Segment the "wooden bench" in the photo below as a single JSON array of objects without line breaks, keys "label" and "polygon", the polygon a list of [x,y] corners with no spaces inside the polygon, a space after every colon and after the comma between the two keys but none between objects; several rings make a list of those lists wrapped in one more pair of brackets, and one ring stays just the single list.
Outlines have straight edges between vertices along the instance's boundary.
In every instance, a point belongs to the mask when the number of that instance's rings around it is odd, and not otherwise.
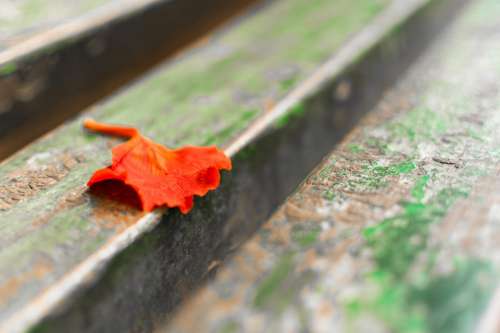
[{"label": "wooden bench", "polygon": [[498,36],[500,4],[489,0],[473,1],[444,35],[415,63],[398,83],[388,91],[377,105],[323,161],[248,242],[225,262],[213,264],[220,267],[214,280],[194,296],[162,331],[170,332],[422,332],[500,332],[500,293],[494,289],[498,287],[500,180],[499,173],[500,115],[498,111],[500,100],[498,75],[500,47]]},{"label": "wooden bench", "polygon": [[[83,132],[80,118],[66,124],[21,151],[0,165],[0,331],[80,332],[175,330],[196,330],[195,322],[213,330],[249,328],[242,313],[267,313],[268,327],[283,328],[280,313],[294,313],[288,307],[312,281],[320,281],[327,271],[316,270],[314,257],[305,275],[295,279],[296,264],[319,248],[325,237],[335,237],[337,225],[345,224],[345,245],[353,238],[360,249],[364,244],[359,232],[406,207],[398,202],[427,174],[421,172],[418,156],[411,156],[416,162],[384,154],[391,137],[375,137],[368,143],[363,136],[366,127],[366,140],[389,125],[400,104],[373,124],[358,125],[359,139],[348,138],[343,144],[345,170],[332,169],[328,161],[315,185],[302,187],[300,191],[318,191],[304,194],[304,202],[284,205],[290,208],[260,229],[262,223],[366,112],[373,108],[447,23],[464,1],[386,0],[316,0],[290,0],[265,4],[205,44],[168,62],[137,83],[85,112],[101,121],[134,125],[158,142],[174,147],[186,144],[218,144],[233,158],[235,169],[229,174],[224,174],[221,189],[195,202],[195,208],[187,217],[172,211],[158,210],[147,214],[88,193],[84,184],[94,170],[109,163],[111,147],[120,141]],[[340,210],[344,206],[364,203],[362,189],[353,188],[341,204],[338,193],[347,193],[342,184],[362,184],[368,173],[372,171],[376,184],[365,200],[386,199],[378,193],[388,188],[402,191],[386,198],[393,206],[368,205],[366,219],[358,215],[358,224],[350,229],[345,220],[322,224],[325,214],[343,212],[347,219],[357,216]],[[216,272],[218,268],[235,250],[237,254],[208,286],[174,316],[175,309]],[[250,298],[234,299],[212,292],[220,284],[231,294],[240,281],[251,283],[244,288]],[[254,254],[268,257],[267,266],[234,266],[240,254],[251,261]],[[372,318],[370,301],[352,296],[351,308]],[[305,221],[295,240],[279,243],[279,235],[294,237],[292,212]],[[235,315],[214,322],[223,306],[234,304]],[[254,253],[247,253],[257,240],[245,241],[259,229],[256,237],[268,243]],[[417,135],[405,127],[394,125],[394,134]],[[413,142],[432,144],[432,126],[429,133]],[[349,245],[334,247],[340,256],[350,256]],[[433,178],[421,185],[421,191],[433,191]],[[344,177],[337,187],[327,188],[337,176]],[[369,249],[357,254],[367,261],[371,260]],[[385,215],[369,220],[369,210]],[[255,270],[255,275],[244,275],[245,269]],[[398,187],[400,178],[409,188]],[[428,124],[423,121],[419,125],[424,132]],[[225,285],[229,275],[238,277]],[[289,288],[297,289],[297,294],[286,293]],[[356,270],[361,280],[365,270]],[[488,0],[482,0],[488,14]],[[324,298],[336,289],[324,291]],[[435,162],[441,168],[450,164]],[[421,205],[431,199],[423,196]],[[379,279],[394,279],[390,274]],[[399,319],[406,315],[402,308]]]},{"label": "wooden bench", "polygon": [[69,1],[9,0],[1,3],[0,24],[0,159],[4,158],[29,142],[104,96],[140,75],[162,60],[200,37],[255,1],[251,0],[201,2],[193,0],[103,0],[99,1],[85,0]]}]

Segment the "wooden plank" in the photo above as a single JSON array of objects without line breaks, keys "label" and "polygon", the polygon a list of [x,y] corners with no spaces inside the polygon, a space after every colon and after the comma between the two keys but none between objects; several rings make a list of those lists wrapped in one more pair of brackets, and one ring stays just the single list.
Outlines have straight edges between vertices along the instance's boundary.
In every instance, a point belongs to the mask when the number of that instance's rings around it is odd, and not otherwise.
[{"label": "wooden plank", "polygon": [[[206,277],[211,261],[249,236],[276,206],[346,131],[419,52],[451,13],[445,0],[430,6],[428,0],[396,1],[386,8],[387,2],[367,0],[357,2],[317,0],[313,5],[303,0],[271,3],[207,45],[169,63],[156,73],[89,111],[90,115],[102,121],[133,124],[153,139],[173,147],[185,144],[219,144],[235,159],[235,168],[217,193],[197,202],[197,208],[187,216],[160,210],[145,215],[132,209],[89,195],[83,184],[93,170],[109,163],[109,147],[118,141],[82,132],[80,120],[69,123],[16,155],[0,166],[1,205],[0,220],[0,280],[4,294],[1,313],[3,328],[18,332],[41,322],[39,329],[49,331],[97,331],[148,330],[155,317],[173,309]],[[263,58],[262,49],[270,52]]]},{"label": "wooden plank", "polygon": [[[14,46],[32,38],[36,35],[44,32],[60,24],[90,13],[95,10],[100,8],[104,5],[109,5],[114,1],[106,0],[80,0],[72,2],[60,1],[59,0],[48,2],[37,0],[22,0],[20,1],[7,1],[2,3],[2,13],[0,17],[0,48],[4,51]],[[1,59],[3,64],[7,54],[3,54]],[[123,1],[115,1],[116,4],[124,5]]]},{"label": "wooden plank", "polygon": [[0,7],[0,160],[35,138],[46,132],[97,100],[110,93],[202,36],[256,1],[250,0],[201,2],[192,0],[183,1],[151,0],[98,0],[60,1],[21,0],[3,2]]},{"label": "wooden plank", "polygon": [[453,25],[385,96],[377,106],[315,170],[252,239],[223,264],[216,262],[213,266],[221,266],[215,278],[181,309],[171,322],[158,332],[257,332],[261,331],[314,332],[498,332],[500,328],[498,317],[499,295],[490,300],[498,283],[500,230],[498,226],[500,142],[498,128],[500,124],[498,78],[500,46],[498,33],[500,6],[495,0],[473,1]]}]

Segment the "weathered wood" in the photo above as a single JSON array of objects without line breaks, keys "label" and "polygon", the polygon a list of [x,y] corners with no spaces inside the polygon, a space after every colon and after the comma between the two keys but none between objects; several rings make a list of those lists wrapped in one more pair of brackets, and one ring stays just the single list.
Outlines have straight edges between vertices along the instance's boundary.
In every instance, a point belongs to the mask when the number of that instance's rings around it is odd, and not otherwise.
[{"label": "weathered wood", "polygon": [[[81,0],[69,2],[59,0],[48,2],[37,0],[23,0],[19,1],[5,1],[1,3],[0,26],[0,49],[5,50],[22,42],[30,39],[34,36],[44,32],[58,25],[62,22],[67,22],[75,18],[88,14],[104,5],[108,5],[113,2],[109,0]],[[125,1],[114,1],[120,5],[124,5]],[[5,55],[1,58],[3,64]]]},{"label": "weathered wood", "polygon": [[500,292],[493,293],[498,284],[500,229],[498,223],[499,192],[500,98],[497,72],[500,67],[499,3],[491,0],[473,1],[446,33],[424,55],[378,105],[316,169],[264,226],[234,256],[223,263],[213,262],[214,267],[220,267],[215,278],[185,305],[170,324],[158,331],[179,332],[309,332],[499,332]]},{"label": "weathered wood", "polygon": [[[86,298],[82,305],[89,312],[69,315],[73,330],[96,331],[113,324],[116,331],[124,325],[138,325],[133,320],[154,317],[149,309],[156,304],[141,304],[161,289],[159,274],[170,267],[178,274],[191,267],[190,256],[181,252],[203,249],[198,240],[196,248],[182,247],[183,243],[190,244],[188,234],[206,239],[204,219],[226,219],[228,215],[214,216],[214,211],[201,207],[185,219],[170,213],[162,230],[157,227],[163,212],[159,211],[147,215],[90,195],[86,191],[84,183],[94,170],[108,163],[110,157],[109,148],[118,141],[83,132],[79,119],[57,130],[0,165],[0,245],[1,321],[5,329],[16,331],[30,327],[48,315],[56,315],[55,308],[70,304],[82,294],[111,299],[114,303],[99,307]],[[226,145],[259,116],[280,115],[270,120],[264,129],[288,129],[289,114],[300,115],[305,109],[299,106],[291,110],[285,95],[294,89],[299,91],[291,97],[305,97],[301,82],[385,7],[386,1],[365,0],[354,3],[346,0],[309,2],[301,0],[273,3],[208,45],[170,63],[153,75],[92,110],[89,114],[102,121],[132,124],[157,141],[174,147],[183,144],[213,144]],[[291,141],[283,141],[289,148],[277,151],[279,139],[275,138],[250,160],[246,173],[261,181],[266,178],[266,192],[276,191],[274,200],[279,200],[323,152],[319,149],[311,151],[310,140],[296,142],[297,152],[290,148]],[[337,69],[311,81],[316,85],[335,75],[374,45],[389,31],[426,2],[413,0],[409,9],[384,21],[357,39],[358,44],[349,48]],[[228,209],[216,195],[213,200],[216,211],[231,212],[233,225],[218,223],[220,233],[212,234],[213,243],[207,245],[212,254],[216,248],[244,217],[235,218],[234,207],[239,208],[240,198],[228,200]],[[117,258],[121,263],[111,276],[112,280],[100,285],[97,293],[85,292],[84,287],[98,277],[101,270],[109,261],[144,233],[145,237],[124,256]],[[251,193],[260,206],[251,210],[259,219],[248,222],[247,232],[252,231],[272,207],[273,201],[265,202],[249,190],[259,182],[246,184],[243,170],[238,178],[244,193]],[[176,241],[170,238],[164,249],[161,242],[170,234],[181,237],[179,265],[168,266],[164,257],[175,250]],[[334,113],[328,113],[328,121],[323,121],[326,137],[338,137],[347,126],[340,121],[333,123]],[[270,182],[266,173],[279,170],[299,151],[308,153],[285,173],[278,173],[275,182]],[[169,287],[163,291],[176,291],[175,297],[162,299],[175,305],[195,285],[196,279],[192,277],[185,289]],[[112,281],[128,278],[130,264],[138,267],[136,285],[121,286]],[[124,319],[119,310],[121,304],[137,306]],[[264,156],[263,162],[281,159],[279,164],[251,166]],[[235,153],[249,141],[247,136],[243,141],[238,141],[231,154]],[[164,261],[151,262],[145,259],[158,254]],[[154,285],[143,282],[152,277],[157,277]],[[150,295],[141,294],[142,290],[153,291]],[[321,144],[327,148],[331,142],[327,140]],[[286,186],[275,183],[285,179]],[[347,123],[354,121],[348,117],[343,117]]]},{"label": "weathered wood", "polygon": [[[0,213],[3,243],[8,246],[0,251],[0,277],[7,297],[2,310],[2,327],[14,331],[35,325],[42,331],[108,331],[149,331],[157,318],[172,310],[209,275],[214,265],[248,237],[331,147],[380,96],[418,54],[446,21],[458,2],[413,0],[396,1],[386,9],[379,1],[367,0],[353,5],[340,0],[335,7],[331,2],[319,1],[305,13],[303,0],[295,0],[271,5],[236,26],[211,45],[194,51],[93,110],[93,116],[101,120],[137,124],[150,137],[173,146],[185,143],[220,143],[235,160],[235,168],[230,175],[224,175],[222,188],[208,197],[198,201],[195,210],[183,217],[174,212],[164,215],[161,224],[162,211],[144,215],[123,206],[89,195],[82,184],[94,169],[107,163],[110,146],[118,141],[82,133],[79,123],[70,123],[14,157],[0,167],[0,185],[8,195],[2,197],[4,212]],[[297,80],[282,86],[282,63],[300,68]],[[342,10],[342,19],[331,26],[312,18],[325,17],[328,8]],[[299,45],[309,46],[308,53],[321,51],[322,57],[306,59],[283,50],[300,51]],[[264,78],[255,86],[233,73],[242,73],[248,78],[253,65]],[[304,31],[274,30],[277,16],[292,26],[302,26]],[[263,58],[259,52],[261,44],[274,46],[271,56]],[[228,48],[246,60],[233,67],[238,58],[228,61]],[[204,77],[191,69],[195,67],[213,75],[215,81],[203,81]],[[247,113],[246,102],[256,106],[254,120]],[[315,35],[304,44],[305,31],[313,31]],[[317,33],[328,28],[331,39]],[[166,78],[177,71],[191,74]],[[269,95],[275,96],[276,104],[269,107]],[[219,71],[227,68],[233,75],[220,75]],[[237,112],[227,117],[228,108]],[[218,130],[215,136],[206,127]],[[219,96],[233,96],[229,101]],[[14,285],[15,294],[7,292]],[[339,32],[336,23],[344,25]],[[168,122],[182,120],[173,125]]]},{"label": "weathered wood", "polygon": [[256,1],[250,0],[201,2],[193,0],[96,0],[60,1],[21,0],[2,2],[0,6],[0,159],[4,158],[35,138],[41,135],[97,100],[107,95],[202,36]]}]

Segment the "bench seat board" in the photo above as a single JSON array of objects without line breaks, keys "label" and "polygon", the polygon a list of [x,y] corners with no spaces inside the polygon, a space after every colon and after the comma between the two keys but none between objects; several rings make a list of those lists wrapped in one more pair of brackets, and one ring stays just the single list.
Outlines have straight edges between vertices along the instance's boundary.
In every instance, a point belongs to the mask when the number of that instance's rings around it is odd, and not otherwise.
[{"label": "bench seat board", "polygon": [[87,15],[100,8],[104,5],[109,5],[113,3],[122,5],[128,1],[112,0],[82,0],[71,2],[56,0],[57,1],[46,2],[38,0],[24,0],[13,2],[6,2],[2,3],[2,12],[0,15],[0,50],[4,50],[31,37],[36,34],[40,33],[60,24],[81,16]]},{"label": "bench seat board", "polygon": [[63,1],[22,0],[18,1],[4,1],[0,7],[0,161],[96,101],[111,93],[173,54],[192,43],[256,2],[258,0],[238,0],[229,2],[221,0],[204,3],[194,0],[91,0]]},{"label": "bench seat board", "polygon": [[[188,144],[209,144],[226,145],[255,119],[269,111],[288,92],[295,87],[344,43],[382,11],[389,2],[385,0],[362,0],[354,2],[346,0],[317,0],[313,2],[301,0],[289,0],[271,3],[215,38],[207,45],[192,50],[168,63],[141,81],[88,111],[85,116],[90,115],[101,121],[134,125],[150,138],[172,147]],[[140,229],[136,223],[147,224],[149,229],[159,221],[162,211],[145,216],[141,212],[89,195],[84,184],[93,171],[109,163],[111,147],[120,141],[83,132],[80,118],[55,130],[1,164],[0,175],[0,322],[13,323],[6,321],[50,287],[93,255],[107,256],[102,247],[118,239],[125,244],[128,238],[147,229]],[[17,323],[25,328],[31,323]],[[412,1],[414,6],[425,1]]]},{"label": "bench seat board", "polygon": [[377,106],[315,170],[262,228],[227,261],[213,263],[219,268],[216,277],[184,306],[159,332],[281,332],[473,332],[498,332],[500,328],[498,316],[500,296],[495,294],[500,266],[499,219],[500,105],[498,74],[500,67],[499,2],[490,0],[473,1],[446,32],[383,98]]}]

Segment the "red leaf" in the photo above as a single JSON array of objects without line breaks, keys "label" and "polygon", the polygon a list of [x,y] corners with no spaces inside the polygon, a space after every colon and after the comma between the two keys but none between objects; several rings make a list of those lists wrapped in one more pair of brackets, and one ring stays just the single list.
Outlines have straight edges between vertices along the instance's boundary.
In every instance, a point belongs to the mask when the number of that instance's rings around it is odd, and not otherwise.
[{"label": "red leaf", "polygon": [[91,119],[86,119],[83,125],[88,129],[113,136],[131,137],[128,141],[117,146],[112,149],[112,165],[96,171],[87,183],[89,187],[101,182],[104,187],[110,181],[118,181],[131,188],[136,192],[143,210],[150,211],[157,206],[178,207],[184,215],[192,209],[194,195],[203,196],[210,190],[217,188],[220,182],[220,176],[219,169],[230,170],[232,166],[230,160],[223,152],[214,146],[206,147],[187,146],[179,149],[171,149],[156,143],[140,134],[135,128],[110,125],[99,123]]}]

